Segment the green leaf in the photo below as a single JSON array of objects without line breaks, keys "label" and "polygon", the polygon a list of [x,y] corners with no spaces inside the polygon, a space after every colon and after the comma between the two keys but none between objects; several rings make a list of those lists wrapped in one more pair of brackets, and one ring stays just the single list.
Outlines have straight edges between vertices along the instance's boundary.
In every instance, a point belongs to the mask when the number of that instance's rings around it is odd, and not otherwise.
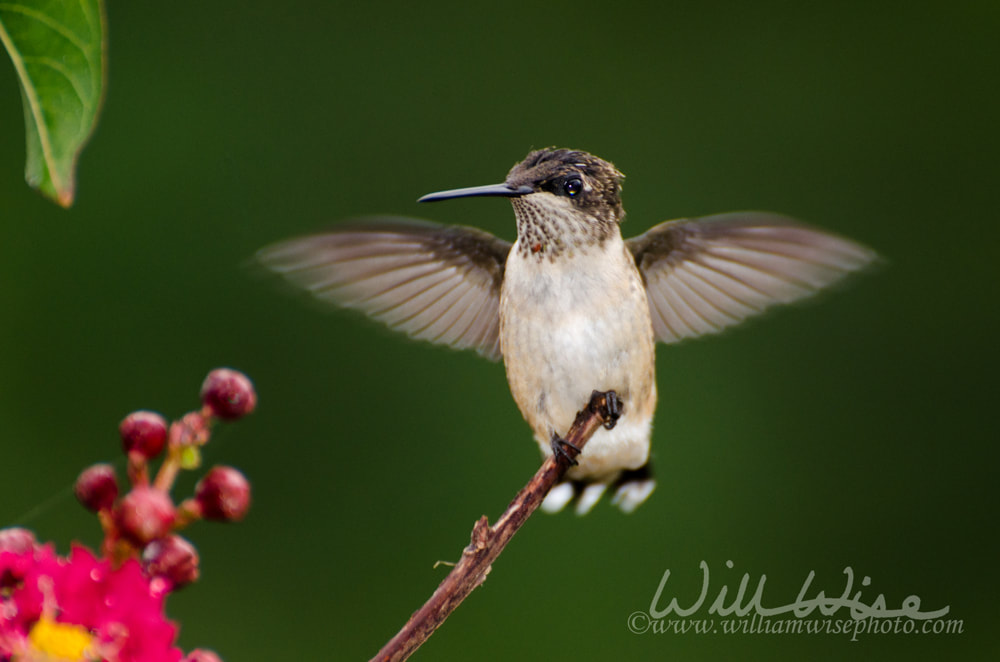
[{"label": "green leaf", "polygon": [[74,200],[76,160],[95,125],[103,94],[104,76],[104,43],[105,25],[103,0],[23,0],[19,2],[0,1],[0,40],[10,55],[19,78],[25,117],[27,154],[25,176],[29,185],[38,189],[64,207],[70,206]]}]

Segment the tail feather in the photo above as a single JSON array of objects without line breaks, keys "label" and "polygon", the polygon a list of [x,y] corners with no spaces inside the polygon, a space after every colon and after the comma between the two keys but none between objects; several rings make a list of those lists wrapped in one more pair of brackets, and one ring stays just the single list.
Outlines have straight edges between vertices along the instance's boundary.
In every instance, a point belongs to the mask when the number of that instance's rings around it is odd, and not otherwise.
[{"label": "tail feather", "polygon": [[546,513],[558,513],[571,503],[575,503],[574,510],[578,517],[589,513],[609,488],[612,490],[611,503],[616,506],[625,513],[632,513],[651,495],[655,488],[655,481],[653,477],[651,463],[647,462],[644,466],[634,470],[624,471],[609,480],[600,482],[566,480],[554,486],[540,506]]}]

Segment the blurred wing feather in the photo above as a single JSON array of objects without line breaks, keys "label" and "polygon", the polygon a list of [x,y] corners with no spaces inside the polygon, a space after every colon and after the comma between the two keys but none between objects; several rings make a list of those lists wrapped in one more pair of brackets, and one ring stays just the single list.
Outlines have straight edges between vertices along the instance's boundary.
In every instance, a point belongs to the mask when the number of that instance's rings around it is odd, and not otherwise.
[{"label": "blurred wing feather", "polygon": [[665,222],[626,242],[646,284],[655,336],[663,342],[675,342],[685,338],[718,332],[776,304],[789,303],[805,297],[870,263],[876,257],[872,251],[856,243],[807,226],[783,216],[760,212],[744,212]]},{"label": "blurred wing feather", "polygon": [[325,234],[296,238],[264,248],[257,255],[258,262],[324,301],[361,311],[393,328],[420,339],[461,349],[472,348],[492,360],[499,360],[499,296],[504,266],[511,243],[474,228],[440,225],[408,219],[377,219],[342,227]]}]

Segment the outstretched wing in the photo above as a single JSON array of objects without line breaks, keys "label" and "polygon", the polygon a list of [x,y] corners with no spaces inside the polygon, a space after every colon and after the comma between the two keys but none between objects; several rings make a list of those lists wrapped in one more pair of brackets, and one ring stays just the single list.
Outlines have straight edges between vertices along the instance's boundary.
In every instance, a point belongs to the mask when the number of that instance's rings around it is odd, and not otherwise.
[{"label": "outstretched wing", "polygon": [[804,225],[784,216],[761,212],[741,212],[665,222],[628,241],[627,245],[646,284],[654,331],[657,339],[668,343],[687,338],[720,331],[775,304],[788,303],[807,296],[870,263],[875,257],[874,252],[856,243]]},{"label": "outstretched wing", "polygon": [[358,309],[389,326],[416,338],[461,349],[472,348],[492,360],[499,360],[499,296],[505,261],[512,244],[475,228],[442,225],[402,218],[382,218],[342,226],[329,233],[296,238],[264,248],[257,253],[257,258],[263,265],[309,291],[319,299],[345,307]]}]

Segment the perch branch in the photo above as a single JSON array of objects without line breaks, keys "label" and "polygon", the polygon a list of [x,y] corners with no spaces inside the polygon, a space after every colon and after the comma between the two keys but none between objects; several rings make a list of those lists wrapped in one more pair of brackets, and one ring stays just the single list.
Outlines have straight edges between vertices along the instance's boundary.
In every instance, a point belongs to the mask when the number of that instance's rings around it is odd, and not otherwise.
[{"label": "perch branch", "polygon": [[494,525],[490,526],[485,515],[476,522],[472,531],[470,544],[463,550],[462,557],[424,605],[415,612],[399,632],[372,658],[372,662],[397,662],[407,659],[444,621],[471,592],[484,581],[493,563],[516,532],[541,503],[548,492],[565,473],[595,431],[601,426],[612,427],[619,415],[620,403],[612,390],[606,393],[594,391],[587,406],[580,412],[560,446],[564,452],[556,452],[547,457],[535,475],[515,497]]}]

